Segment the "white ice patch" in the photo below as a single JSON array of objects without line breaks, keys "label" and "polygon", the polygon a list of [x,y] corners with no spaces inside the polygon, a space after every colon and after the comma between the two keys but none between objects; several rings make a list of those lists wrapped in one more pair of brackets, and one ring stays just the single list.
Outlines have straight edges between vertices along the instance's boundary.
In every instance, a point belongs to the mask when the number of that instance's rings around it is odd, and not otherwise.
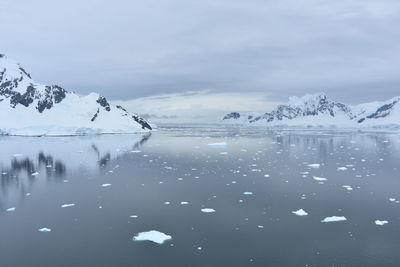
[{"label": "white ice patch", "polygon": [[243,192],[243,195],[253,195],[253,192]]},{"label": "white ice patch", "polygon": [[347,169],[347,167],[338,167],[337,170],[340,171],[346,171]]},{"label": "white ice patch", "polygon": [[319,168],[320,166],[320,164],[315,163],[313,164],[308,164],[308,167],[315,168]]},{"label": "white ice patch", "polygon": [[69,204],[65,204],[61,205],[61,209],[62,208],[72,207],[76,205],[72,203],[71,203]]},{"label": "white ice patch", "polygon": [[220,142],[218,143],[209,143],[208,146],[212,146],[216,147],[221,146],[227,146],[227,143],[225,142]]},{"label": "white ice patch", "polygon": [[53,231],[49,228],[41,228],[37,230],[40,232],[49,232]]},{"label": "white ice patch", "polygon": [[107,183],[103,184],[102,183],[102,187],[107,187],[111,186],[111,184]]},{"label": "white ice patch", "polygon": [[292,211],[292,213],[298,216],[306,216],[309,214],[307,212],[302,209],[300,209],[296,211]]},{"label": "white ice patch", "polygon": [[321,177],[313,176],[313,179],[317,181],[326,181],[329,179]]},{"label": "white ice patch", "polygon": [[349,191],[353,190],[353,188],[351,186],[347,185],[343,185],[342,187]]},{"label": "white ice patch", "polygon": [[184,201],[179,204],[183,205],[188,205],[190,203],[188,202]]},{"label": "white ice patch", "polygon": [[347,219],[346,217],[342,216],[330,216],[332,217],[327,217],[320,222],[326,223],[331,222],[335,222],[346,221]]},{"label": "white ice patch", "polygon": [[388,223],[388,221],[384,220],[380,221],[382,220],[375,220],[375,224],[381,226],[382,226]]},{"label": "white ice patch", "polygon": [[216,212],[215,209],[209,208],[204,208],[200,210],[204,213],[212,213]]},{"label": "white ice patch", "polygon": [[152,231],[142,232],[138,233],[137,235],[133,237],[133,240],[136,241],[150,241],[155,243],[162,244],[166,241],[171,239],[173,238],[169,235],[165,235],[167,234],[154,230],[150,230]]},{"label": "white ice patch", "polygon": [[30,175],[32,176],[36,176],[40,174],[37,172],[35,172]]},{"label": "white ice patch", "polygon": [[16,210],[16,208],[14,207],[10,207],[12,208],[9,208],[5,211],[12,212]]}]

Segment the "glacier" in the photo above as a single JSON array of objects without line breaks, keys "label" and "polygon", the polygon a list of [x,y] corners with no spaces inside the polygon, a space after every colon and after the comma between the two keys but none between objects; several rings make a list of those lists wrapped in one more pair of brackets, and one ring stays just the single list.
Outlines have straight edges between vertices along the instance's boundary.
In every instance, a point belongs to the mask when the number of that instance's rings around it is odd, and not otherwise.
[{"label": "glacier", "polygon": [[109,134],[118,133],[132,133],[147,132],[152,130],[152,126],[142,118],[135,114],[129,112],[121,106],[110,104],[104,96],[94,93],[84,96],[68,91],[57,85],[50,86],[41,84],[34,81],[31,76],[20,64],[4,55],[0,53],[0,134],[5,135],[51,136],[64,135]]},{"label": "glacier", "polygon": [[307,128],[311,127],[332,128],[362,128],[366,129],[371,128],[377,129],[378,128],[400,130],[400,97],[395,97],[387,101],[373,102],[356,105],[349,105],[328,99],[325,93],[317,93],[315,94],[308,94],[301,97],[291,97],[287,104],[277,106],[274,110],[264,113],[248,113],[232,112],[224,116],[222,120],[226,124],[265,126],[280,127],[294,127]]}]

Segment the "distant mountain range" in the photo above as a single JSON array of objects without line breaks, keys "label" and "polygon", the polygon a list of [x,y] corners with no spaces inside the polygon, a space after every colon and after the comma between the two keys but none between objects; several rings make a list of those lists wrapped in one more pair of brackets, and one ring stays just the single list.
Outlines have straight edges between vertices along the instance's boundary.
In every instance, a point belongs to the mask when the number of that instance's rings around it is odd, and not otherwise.
[{"label": "distant mountain range", "polygon": [[144,119],[135,114],[129,112],[121,106],[114,106],[109,103],[106,98],[96,93],[92,93],[86,96],[80,96],[72,92],[66,90],[59,86],[55,85],[50,86],[41,84],[34,81],[29,73],[15,61],[8,58],[4,55],[0,53],[0,134],[17,135],[71,135],[90,134],[113,133],[131,133],[151,130],[152,128]]},{"label": "distant mountain range", "polygon": [[400,97],[396,97],[386,101],[380,102],[373,102],[356,105],[353,106],[331,100],[323,93],[309,94],[302,97],[291,97],[288,103],[284,105],[280,105],[275,109],[269,112],[261,114],[253,113],[248,113],[244,114],[237,112],[233,112],[228,114],[223,117],[223,122],[238,124],[248,124],[272,126],[294,126],[307,127],[311,126],[316,127],[320,126],[331,127],[389,127],[400,128]]}]

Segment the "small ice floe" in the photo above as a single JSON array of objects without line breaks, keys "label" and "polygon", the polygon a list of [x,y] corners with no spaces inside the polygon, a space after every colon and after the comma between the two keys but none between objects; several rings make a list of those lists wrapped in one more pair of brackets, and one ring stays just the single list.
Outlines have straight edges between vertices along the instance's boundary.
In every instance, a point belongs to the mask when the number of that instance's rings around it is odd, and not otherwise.
[{"label": "small ice floe", "polygon": [[39,232],[49,232],[53,231],[49,228],[45,228],[47,227],[38,229]]},{"label": "small ice floe", "polygon": [[253,195],[253,192],[243,192],[243,195]]},{"label": "small ice floe", "polygon": [[16,208],[14,207],[10,207],[12,208],[9,208],[5,211],[9,212],[12,212],[16,210]]},{"label": "small ice floe", "polygon": [[164,167],[164,168],[169,170],[173,170],[173,167],[167,166]]},{"label": "small ice floe", "polygon": [[139,150],[133,150],[128,153],[141,153],[141,151]]},{"label": "small ice floe", "polygon": [[163,203],[166,205],[169,205],[171,203],[168,201]]},{"label": "small ice floe", "polygon": [[397,200],[394,198],[389,198],[390,203],[391,202],[395,202]]},{"label": "small ice floe", "polygon": [[204,213],[212,213],[216,212],[215,209],[209,208],[204,208],[200,210]]},{"label": "small ice floe", "polygon": [[346,221],[347,219],[346,217],[342,216],[330,216],[332,217],[327,217],[322,220],[321,221],[321,222],[326,223],[331,222],[335,222]]},{"label": "small ice floe", "polygon": [[382,226],[389,223],[388,222],[387,220],[375,220],[375,224],[381,226]]},{"label": "small ice floe", "polygon": [[190,202],[183,201],[179,204],[184,205],[188,205],[189,203]]},{"label": "small ice floe", "polygon": [[131,215],[128,217],[133,218],[138,218],[138,216],[136,215]]},{"label": "small ice floe", "polygon": [[347,167],[338,167],[337,170],[340,171],[346,171],[347,169]]},{"label": "small ice floe", "polygon": [[14,154],[13,157],[22,157],[24,155],[22,154]]},{"label": "small ice floe", "polygon": [[260,229],[263,229],[265,227],[261,225],[256,226]]},{"label": "small ice floe", "polygon": [[353,189],[351,186],[347,185],[343,185],[342,187],[349,191],[352,191]]},{"label": "small ice floe", "polygon": [[320,164],[316,163],[312,164],[308,164],[307,166],[313,168],[319,168],[320,166]]},{"label": "small ice floe", "polygon": [[217,143],[208,143],[208,146],[227,146],[227,143],[225,142],[221,142]]},{"label": "small ice floe", "polygon": [[46,168],[52,168],[52,165],[47,165]]},{"label": "small ice floe", "polygon": [[228,155],[228,152],[221,152],[218,154],[223,155]]},{"label": "small ice floe", "polygon": [[292,211],[292,213],[298,216],[306,216],[309,214],[307,212],[302,209],[300,209],[296,211]]},{"label": "small ice floe", "polygon": [[265,175],[263,176],[267,178],[271,176],[269,174],[265,174]]},{"label": "small ice floe", "polygon": [[152,231],[142,232],[138,233],[137,235],[133,237],[133,240],[136,241],[150,241],[158,244],[162,244],[166,241],[172,239],[172,237],[171,236],[161,232],[154,230],[150,230]]},{"label": "small ice floe", "polygon": [[100,186],[104,187],[108,187],[112,185],[108,183],[103,184]]},{"label": "small ice floe", "polygon": [[62,208],[72,207],[76,205],[72,203],[71,203],[69,204],[65,204],[61,205],[61,209]]},{"label": "small ice floe", "polygon": [[31,173],[31,176],[36,176],[40,174],[37,172],[33,172],[35,173]]},{"label": "small ice floe", "polygon": [[316,176],[313,176],[313,179],[317,181],[326,181],[329,179],[325,178]]},{"label": "small ice floe", "polygon": [[64,182],[62,183],[68,183],[70,181],[66,179],[62,181]]},{"label": "small ice floe", "polygon": [[31,193],[26,193],[25,196],[31,196]]}]

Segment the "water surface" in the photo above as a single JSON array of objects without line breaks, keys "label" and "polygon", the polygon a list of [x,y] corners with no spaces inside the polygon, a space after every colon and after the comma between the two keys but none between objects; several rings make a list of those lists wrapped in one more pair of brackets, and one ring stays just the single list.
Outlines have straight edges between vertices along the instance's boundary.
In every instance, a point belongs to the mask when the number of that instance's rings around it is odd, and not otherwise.
[{"label": "water surface", "polygon": [[[269,131],[257,129],[224,128],[213,126],[198,126],[182,127],[163,127],[145,138],[128,135],[117,135],[86,137],[32,138],[22,137],[0,137],[0,266],[266,266],[400,266],[400,170],[400,135],[391,133],[374,133],[327,131]],[[131,239],[138,233],[155,229],[173,237],[161,245],[149,242],[135,242]],[[343,222],[321,223],[328,216],[344,216],[348,220]],[[298,216],[291,212],[304,208],[308,216]],[[375,220],[387,220],[388,224],[381,226],[375,225]],[[215,213],[202,213],[203,208],[215,209]],[[52,232],[38,232],[42,228],[49,228]],[[75,204],[63,209],[64,204]],[[328,179],[318,182],[318,177]]]}]

